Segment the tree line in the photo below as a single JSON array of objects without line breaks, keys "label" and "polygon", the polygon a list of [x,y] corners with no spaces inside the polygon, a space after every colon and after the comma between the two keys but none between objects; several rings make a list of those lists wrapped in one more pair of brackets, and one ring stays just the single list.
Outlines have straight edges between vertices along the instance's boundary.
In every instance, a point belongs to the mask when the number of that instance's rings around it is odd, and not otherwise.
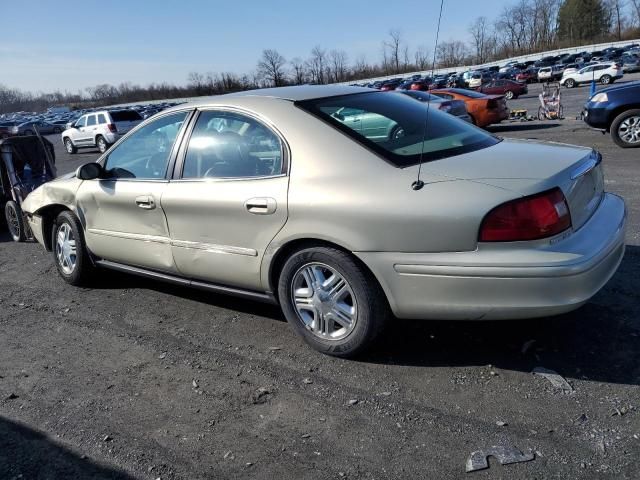
[{"label": "tree line", "polygon": [[41,111],[52,105],[69,105],[75,108],[83,108],[133,102],[210,95],[264,87],[306,84],[323,84],[356,81],[367,78],[464,65],[480,64],[505,58],[560,48],[636,38],[640,37],[640,0],[518,0],[508,5],[493,19],[481,15],[468,26],[469,42],[451,39],[440,42],[434,51],[424,44],[412,48],[405,40],[401,30],[391,29],[381,43],[378,61],[370,62],[363,54],[352,59],[344,49],[325,49],[320,45],[313,47],[306,58],[296,57],[288,59],[274,49],[264,49],[253,72],[241,75],[229,72],[215,73],[190,72],[185,85],[179,86],[167,83],[158,83],[142,86],[126,82],[116,86],[105,84],[90,87],[76,93],[62,92],[34,94],[0,85],[0,113],[20,111]]}]

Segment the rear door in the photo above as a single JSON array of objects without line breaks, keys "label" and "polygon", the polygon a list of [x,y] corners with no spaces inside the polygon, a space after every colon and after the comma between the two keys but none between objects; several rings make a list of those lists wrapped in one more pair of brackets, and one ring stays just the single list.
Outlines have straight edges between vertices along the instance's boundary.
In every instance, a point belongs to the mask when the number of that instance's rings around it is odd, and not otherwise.
[{"label": "rear door", "polygon": [[199,114],[190,138],[181,149],[174,178],[168,185],[162,197],[162,205],[169,227],[173,255],[177,268],[182,275],[213,283],[261,291],[260,270],[265,250],[287,220],[288,150],[284,141],[277,132],[249,114],[222,110],[204,110]]},{"label": "rear door", "polygon": [[77,144],[81,146],[92,145],[94,136],[94,131],[97,127],[96,114],[86,115],[86,124],[79,128],[77,139]]}]

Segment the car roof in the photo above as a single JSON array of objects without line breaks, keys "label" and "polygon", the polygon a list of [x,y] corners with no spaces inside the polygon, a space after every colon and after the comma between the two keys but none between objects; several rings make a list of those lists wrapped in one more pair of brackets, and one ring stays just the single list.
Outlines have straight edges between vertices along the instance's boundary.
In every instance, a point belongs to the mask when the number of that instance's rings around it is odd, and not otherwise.
[{"label": "car roof", "polygon": [[364,87],[356,87],[344,85],[304,85],[302,86],[280,87],[245,91],[210,97],[203,98],[190,103],[190,105],[208,104],[214,102],[222,102],[236,98],[245,97],[263,97],[291,101],[301,101],[359,93],[372,92],[376,90]]}]

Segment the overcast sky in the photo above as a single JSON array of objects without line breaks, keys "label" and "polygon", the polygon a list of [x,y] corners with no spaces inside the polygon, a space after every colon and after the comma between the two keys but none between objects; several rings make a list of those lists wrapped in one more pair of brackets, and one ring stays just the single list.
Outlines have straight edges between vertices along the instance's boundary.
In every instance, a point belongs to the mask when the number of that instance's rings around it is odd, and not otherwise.
[{"label": "overcast sky", "polygon": [[[75,2],[40,0],[2,1],[0,37],[0,84],[28,91],[74,91],[102,83],[116,84],[126,81],[142,84],[165,81],[184,85],[190,71],[248,73],[254,70],[263,48],[275,48],[288,59],[298,56],[305,59],[313,46],[320,45],[326,49],[344,49],[352,60],[363,53],[370,62],[379,60],[382,41],[390,29],[397,27],[412,50],[420,44],[433,49],[440,0],[406,0],[402,2],[342,0],[243,0],[239,1],[197,0],[166,1],[154,0],[82,0]],[[494,19],[510,0],[445,0],[440,39],[444,41],[453,39],[468,40],[468,26],[479,14]]]}]

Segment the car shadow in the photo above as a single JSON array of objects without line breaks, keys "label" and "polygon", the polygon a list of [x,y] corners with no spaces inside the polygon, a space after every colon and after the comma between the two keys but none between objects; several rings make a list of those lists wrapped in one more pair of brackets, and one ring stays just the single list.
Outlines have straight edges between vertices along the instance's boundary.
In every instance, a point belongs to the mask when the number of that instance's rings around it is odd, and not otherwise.
[{"label": "car shadow", "polygon": [[135,479],[123,471],[102,465],[79,454],[53,441],[46,435],[21,424],[0,416],[0,479],[35,479],[56,478],[60,479],[127,480]]},{"label": "car shadow", "polygon": [[543,130],[558,127],[562,124],[556,122],[550,123],[535,123],[527,121],[528,122],[517,122],[488,126],[486,130],[492,133],[509,132],[519,131],[538,130]]},{"label": "car shadow", "polygon": [[578,310],[561,316],[527,320],[499,321],[416,321],[394,320],[379,346],[360,360],[373,363],[428,367],[439,366],[471,366],[490,365],[507,370],[530,371],[536,366],[544,366],[570,378],[634,385],[640,384],[640,292],[640,246],[628,246],[619,270],[600,293]]},{"label": "car shadow", "polygon": [[100,274],[92,281],[90,287],[94,289],[103,289],[107,290],[120,289],[137,289],[141,288],[150,289],[160,293],[194,301],[200,303],[253,315],[265,317],[273,320],[286,321],[279,307],[275,305],[228,295],[173,284],[107,269],[100,270]]}]

